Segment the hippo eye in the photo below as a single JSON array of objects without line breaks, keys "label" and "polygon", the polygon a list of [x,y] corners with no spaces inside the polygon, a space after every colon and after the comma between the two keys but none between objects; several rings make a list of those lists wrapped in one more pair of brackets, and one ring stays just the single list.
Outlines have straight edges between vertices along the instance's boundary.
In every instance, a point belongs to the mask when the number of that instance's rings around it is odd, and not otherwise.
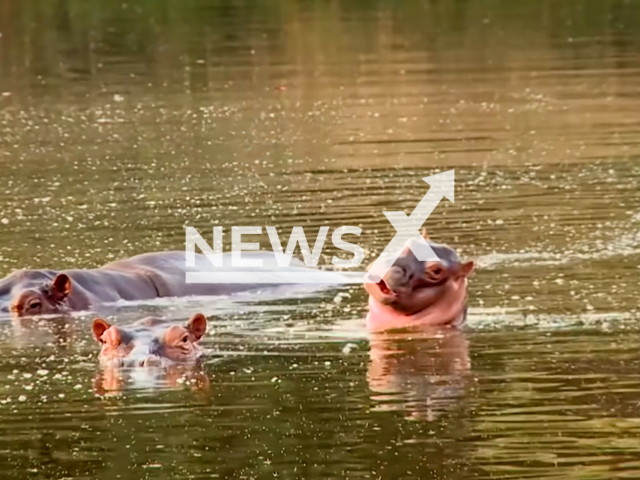
[{"label": "hippo eye", "polygon": [[181,340],[182,343],[187,343],[188,341],[188,335],[185,335]]},{"label": "hippo eye", "polygon": [[41,301],[37,300],[34,300],[28,304],[28,308],[31,309],[37,309],[41,307],[42,305]]}]

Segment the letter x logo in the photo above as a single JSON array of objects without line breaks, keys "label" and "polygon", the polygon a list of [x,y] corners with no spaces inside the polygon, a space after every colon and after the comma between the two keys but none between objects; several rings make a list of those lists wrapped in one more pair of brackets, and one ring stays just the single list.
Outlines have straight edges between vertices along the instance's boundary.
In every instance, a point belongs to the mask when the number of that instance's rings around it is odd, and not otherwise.
[{"label": "letter x logo", "polygon": [[366,281],[370,283],[376,283],[382,279],[396,260],[405,246],[411,249],[418,260],[423,261],[438,261],[439,259],[429,244],[422,236],[419,231],[423,224],[439,203],[444,196],[454,203],[454,169],[442,173],[423,178],[431,187],[408,217],[403,211],[383,212],[397,232],[385,249],[371,267]]}]

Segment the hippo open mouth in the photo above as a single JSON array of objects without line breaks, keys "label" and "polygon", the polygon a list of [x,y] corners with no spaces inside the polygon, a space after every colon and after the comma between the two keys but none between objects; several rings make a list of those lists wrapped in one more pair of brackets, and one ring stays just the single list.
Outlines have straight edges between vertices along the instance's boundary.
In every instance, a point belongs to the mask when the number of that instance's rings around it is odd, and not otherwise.
[{"label": "hippo open mouth", "polygon": [[384,280],[385,279],[381,279],[377,284],[382,294],[387,295],[389,295],[393,293]]}]

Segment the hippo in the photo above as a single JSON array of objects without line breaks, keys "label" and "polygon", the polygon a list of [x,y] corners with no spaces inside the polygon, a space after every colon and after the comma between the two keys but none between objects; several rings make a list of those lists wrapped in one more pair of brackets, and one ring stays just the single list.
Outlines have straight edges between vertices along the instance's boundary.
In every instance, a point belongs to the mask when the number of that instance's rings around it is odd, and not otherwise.
[{"label": "hippo", "polygon": [[[184,275],[188,272],[211,273],[213,265],[204,254],[195,254],[196,263],[194,267],[186,267],[185,251],[168,251],[143,254],[110,263],[95,269],[57,271],[53,270],[19,270],[0,280],[0,308],[17,317],[51,314],[88,310],[98,305],[122,301],[138,301],[164,297],[223,295],[279,285],[277,281],[273,283],[186,283]],[[270,273],[278,268],[273,252],[244,252],[243,257],[263,260],[263,267],[250,269]],[[222,255],[224,267],[229,268],[231,264],[231,253]],[[298,260],[288,268],[306,271],[304,264]],[[231,267],[235,272],[249,267]],[[328,276],[327,283],[332,283]]]},{"label": "hippo", "polygon": [[92,326],[93,337],[102,345],[99,358],[101,365],[109,367],[132,366],[155,366],[159,367],[179,363],[193,363],[198,361],[202,355],[202,351],[198,343],[205,333],[207,328],[207,319],[203,314],[197,313],[182,325],[151,317],[140,320],[128,327],[121,327],[109,324],[106,320],[99,318],[94,319]]},{"label": "hippo", "polygon": [[430,241],[424,229],[422,233],[440,260],[423,262],[417,259],[407,244],[404,249],[384,277],[377,283],[366,283],[365,288],[369,295],[369,310],[366,320],[368,328],[373,331],[408,328],[429,325],[447,325],[460,326],[466,319],[467,282],[475,264],[471,261],[462,262],[455,251],[450,247]]}]

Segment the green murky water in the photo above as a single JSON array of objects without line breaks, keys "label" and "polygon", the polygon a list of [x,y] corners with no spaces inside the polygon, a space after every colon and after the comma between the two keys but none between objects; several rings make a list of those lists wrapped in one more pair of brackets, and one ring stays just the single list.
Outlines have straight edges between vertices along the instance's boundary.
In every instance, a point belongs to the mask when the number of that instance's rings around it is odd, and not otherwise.
[{"label": "green murky water", "polygon": [[[208,358],[200,370],[163,372],[99,370],[88,314],[40,327],[0,320],[0,475],[7,478],[545,478],[611,479],[640,477],[640,354],[638,294],[640,283],[640,3],[633,1],[345,1],[265,2],[231,1],[51,2],[0,0],[0,274],[22,267],[91,267],[140,252],[183,248],[185,224],[208,233],[213,225],[305,226],[310,239],[320,226],[357,225],[364,230],[360,241],[372,260],[395,233],[381,211],[412,209],[427,189],[421,177],[453,167],[456,171],[456,203],[442,202],[426,223],[433,238],[451,244],[480,265],[471,285],[469,326],[463,331],[432,336],[370,336],[363,327],[366,299],[361,288],[349,287],[280,299],[242,297],[119,306],[110,317],[121,325],[151,313],[183,320],[197,310],[216,318],[204,345]],[[336,252],[327,244],[323,264]]]}]

